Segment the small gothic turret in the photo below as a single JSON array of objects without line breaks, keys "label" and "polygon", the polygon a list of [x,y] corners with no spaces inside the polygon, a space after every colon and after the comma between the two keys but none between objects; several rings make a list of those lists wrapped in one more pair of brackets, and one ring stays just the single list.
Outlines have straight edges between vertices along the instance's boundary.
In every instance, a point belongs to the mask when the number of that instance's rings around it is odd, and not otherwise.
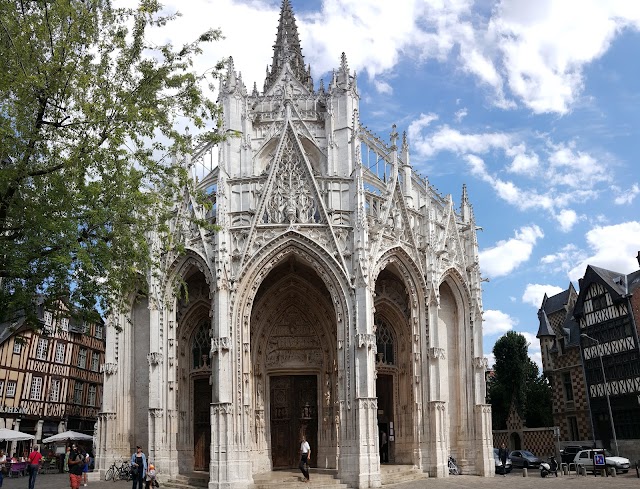
[{"label": "small gothic turret", "polygon": [[274,49],[273,58],[271,68],[267,70],[267,77],[265,81],[265,92],[276,82],[281,71],[288,62],[292,72],[298,81],[305,85],[309,89],[313,90],[313,82],[310,75],[310,69],[307,71],[302,53],[295,17],[292,9],[289,0],[283,0],[281,8],[280,17]]}]

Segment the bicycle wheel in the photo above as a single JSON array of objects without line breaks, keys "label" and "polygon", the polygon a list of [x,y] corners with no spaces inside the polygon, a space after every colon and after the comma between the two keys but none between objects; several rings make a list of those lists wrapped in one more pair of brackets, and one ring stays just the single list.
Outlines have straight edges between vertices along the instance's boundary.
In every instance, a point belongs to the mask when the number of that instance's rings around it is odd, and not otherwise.
[{"label": "bicycle wheel", "polygon": [[108,481],[112,479],[114,475],[114,470],[112,466],[107,472],[105,476],[105,481]]},{"label": "bicycle wheel", "polygon": [[115,482],[119,480],[120,478],[121,473],[119,469],[116,468],[113,475],[113,479],[111,479]]}]

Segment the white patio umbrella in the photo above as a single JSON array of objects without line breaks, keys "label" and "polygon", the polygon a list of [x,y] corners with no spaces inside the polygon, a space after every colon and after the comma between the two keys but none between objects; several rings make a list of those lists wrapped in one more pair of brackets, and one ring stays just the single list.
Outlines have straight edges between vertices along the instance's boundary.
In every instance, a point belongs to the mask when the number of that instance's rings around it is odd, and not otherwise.
[{"label": "white patio umbrella", "polygon": [[0,428],[0,441],[23,441],[35,439],[36,438],[32,435],[15,430],[11,430],[6,428]]},{"label": "white patio umbrella", "polygon": [[93,436],[78,432],[74,431],[66,431],[49,437],[42,440],[43,443],[49,443],[67,441],[74,440],[93,440]]}]

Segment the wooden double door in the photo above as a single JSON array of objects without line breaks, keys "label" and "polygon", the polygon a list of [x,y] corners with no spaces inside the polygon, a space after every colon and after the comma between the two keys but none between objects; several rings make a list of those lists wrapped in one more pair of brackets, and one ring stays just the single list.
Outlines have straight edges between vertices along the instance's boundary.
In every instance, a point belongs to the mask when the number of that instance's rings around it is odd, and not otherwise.
[{"label": "wooden double door", "polygon": [[315,466],[317,450],[318,416],[317,389],[317,377],[309,375],[292,375],[288,376],[270,376],[270,420],[272,461],[274,469],[297,467],[299,460],[299,454],[301,435],[304,434],[311,448],[311,467]]}]

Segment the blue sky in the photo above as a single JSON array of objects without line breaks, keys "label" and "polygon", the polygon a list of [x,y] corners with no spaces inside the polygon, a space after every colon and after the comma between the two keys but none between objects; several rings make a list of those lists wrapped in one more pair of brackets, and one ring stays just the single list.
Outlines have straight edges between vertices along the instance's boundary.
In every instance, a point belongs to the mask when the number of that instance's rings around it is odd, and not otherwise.
[{"label": "blue sky", "polygon": [[[412,166],[443,194],[451,194],[458,204],[463,183],[467,185],[478,225],[482,275],[490,280],[483,284],[484,318],[484,350],[491,364],[494,341],[510,329],[523,333],[530,340],[530,356],[540,365],[536,313],[545,292],[550,296],[578,282],[588,264],[628,273],[639,268],[635,257],[640,248],[640,164],[640,64],[637,53],[640,46],[640,1],[546,0],[474,1],[458,0],[290,0],[297,18],[302,50],[317,87],[322,77],[327,85],[330,71],[339,66],[341,53],[345,51],[350,69],[357,71],[362,123],[386,140],[394,123],[409,135]],[[231,56],[247,87],[262,89],[266,67],[271,61],[281,1],[173,0],[164,3],[168,11],[181,11],[182,18],[154,34],[158,42],[170,40],[179,46],[210,27],[221,29],[226,39],[207,47],[194,67],[203,73],[223,57]]]}]

